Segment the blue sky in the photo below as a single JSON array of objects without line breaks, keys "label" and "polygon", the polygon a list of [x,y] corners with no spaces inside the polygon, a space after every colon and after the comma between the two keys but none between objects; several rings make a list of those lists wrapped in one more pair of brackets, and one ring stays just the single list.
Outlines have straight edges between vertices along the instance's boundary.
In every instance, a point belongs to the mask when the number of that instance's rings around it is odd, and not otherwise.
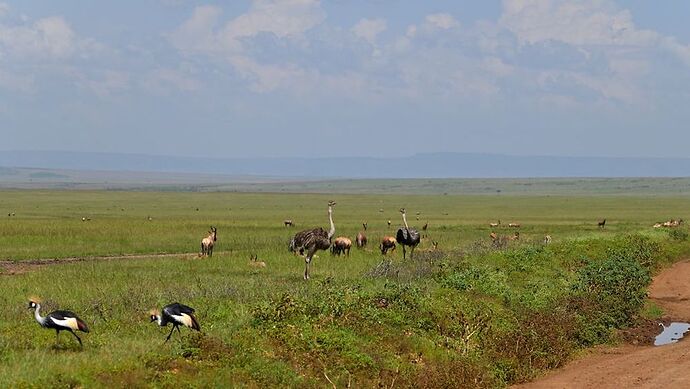
[{"label": "blue sky", "polygon": [[689,157],[690,89],[690,2],[682,0],[648,1],[581,0],[427,1],[397,0],[266,0],[215,2],[176,0],[109,1],[0,1],[0,150],[64,150],[220,157],[291,156],[399,156],[429,152],[460,152],[574,156],[662,156]]}]

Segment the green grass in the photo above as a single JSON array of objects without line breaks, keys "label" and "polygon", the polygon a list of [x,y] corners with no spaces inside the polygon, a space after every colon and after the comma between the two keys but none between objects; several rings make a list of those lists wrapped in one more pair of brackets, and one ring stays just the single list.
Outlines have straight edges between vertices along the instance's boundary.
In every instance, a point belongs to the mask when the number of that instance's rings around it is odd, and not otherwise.
[{"label": "green grass", "polygon": [[[330,378],[338,386],[372,387],[377,385],[440,386],[448,382],[497,386],[520,381],[541,369],[558,366],[577,342],[573,340],[551,359],[535,357],[543,350],[535,345],[531,360],[545,361],[526,369],[521,355],[492,354],[510,342],[512,331],[534,325],[565,298],[570,298],[583,263],[608,258],[628,246],[627,233],[659,243],[652,270],[690,251],[683,235],[650,228],[655,221],[682,218],[690,205],[690,197],[346,195],[63,191],[6,191],[0,193],[0,258],[15,260],[129,254],[192,253],[178,258],[159,258],[95,260],[38,268],[16,275],[0,274],[0,310],[0,387],[35,386],[197,387],[202,386],[325,386]],[[354,236],[368,220],[370,245],[365,251],[353,249],[349,259],[320,252],[313,263],[311,282],[301,280],[304,262],[287,251],[288,237],[303,228],[327,226],[326,201],[338,200],[333,214],[338,235]],[[92,332],[83,336],[84,350],[78,349],[70,335],[63,333],[57,347],[54,333],[40,328],[26,308],[28,296],[42,296],[45,309],[72,309],[90,324]],[[399,208],[406,206],[412,226],[429,222],[429,231],[417,253],[418,261],[400,261],[401,249],[384,261],[375,248],[380,236],[393,233],[400,223]],[[148,310],[177,300],[196,308],[204,335],[186,332],[163,345],[167,331],[148,322]],[[489,221],[521,222],[521,239],[504,251],[489,247]],[[194,255],[210,224],[218,227],[218,241],[213,258],[199,259]],[[249,256],[255,253],[268,264],[264,270],[249,267]],[[542,247],[544,233],[553,236],[553,245]],[[284,228],[282,220],[294,219],[296,228]],[[595,221],[607,217],[606,229],[599,229]],[[439,241],[439,252],[430,251],[431,240]],[[514,231],[504,226],[496,231],[507,236]],[[647,307],[644,315],[658,315],[657,309]],[[550,322],[572,322],[559,316]],[[586,339],[601,339],[599,331]],[[556,339],[549,347],[560,350]],[[553,332],[559,328],[539,325]]]}]

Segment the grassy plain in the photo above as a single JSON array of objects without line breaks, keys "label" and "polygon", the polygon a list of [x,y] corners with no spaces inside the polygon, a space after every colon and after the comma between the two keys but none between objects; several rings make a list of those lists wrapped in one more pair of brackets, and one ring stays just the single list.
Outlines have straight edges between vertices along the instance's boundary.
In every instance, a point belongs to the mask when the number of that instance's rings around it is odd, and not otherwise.
[{"label": "grassy plain", "polygon": [[[0,192],[0,259],[20,262],[32,259],[144,254],[151,258],[98,260],[22,269],[18,274],[0,273],[0,386],[125,386],[129,387],[266,386],[316,386],[375,386],[499,386],[523,380],[543,369],[558,366],[577,347],[608,338],[579,331],[566,350],[549,343],[548,332],[540,345],[524,346],[533,356],[495,354],[509,345],[511,334],[536,320],[533,316],[557,306],[576,289],[580,270],[591,260],[604,259],[628,243],[643,241],[640,248],[654,247],[654,268],[690,251],[685,240],[651,228],[653,222],[681,218],[690,205],[688,196],[509,196],[214,193],[12,190]],[[314,261],[311,282],[302,282],[303,260],[287,252],[289,236],[306,227],[327,226],[326,203],[330,198],[338,202],[334,212],[336,235],[355,236],[364,220],[369,223],[369,247],[362,251],[353,248],[350,258],[334,257],[322,251]],[[54,333],[40,328],[26,308],[27,297],[42,296],[46,309],[72,309],[91,325],[92,332],[82,337],[85,347],[79,350],[68,333],[56,347]],[[385,261],[375,247],[381,235],[394,233],[400,222],[399,207],[407,207],[412,226],[429,223],[428,235],[418,249],[418,261],[401,261],[399,249]],[[148,322],[148,310],[177,300],[196,308],[204,335],[185,332],[163,345],[167,332]],[[500,219],[503,226],[495,230],[502,235],[512,235],[508,222],[520,222],[521,239],[498,251],[489,244],[490,223]],[[218,240],[213,258],[197,259],[199,241],[211,225],[218,227]],[[265,269],[251,268],[248,259],[252,253],[268,264]],[[541,242],[545,234],[552,235],[553,243],[545,248]],[[281,223],[288,217],[297,225],[291,229]],[[606,229],[599,229],[595,222],[606,217]],[[179,257],[153,257],[165,253],[184,253]],[[439,251],[431,251],[430,240],[439,241]]]}]

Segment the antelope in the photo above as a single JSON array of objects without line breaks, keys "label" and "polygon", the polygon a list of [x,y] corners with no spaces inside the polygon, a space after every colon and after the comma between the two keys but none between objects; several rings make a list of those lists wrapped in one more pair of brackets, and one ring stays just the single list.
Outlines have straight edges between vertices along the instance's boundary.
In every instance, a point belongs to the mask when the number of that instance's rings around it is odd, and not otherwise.
[{"label": "antelope", "polygon": [[382,239],[379,247],[383,255],[387,254],[388,251],[395,251],[397,242],[395,238],[391,236],[384,236]]},{"label": "antelope", "polygon": [[291,219],[287,219],[283,221],[283,222],[286,228],[287,227],[293,227],[294,225],[292,220]]},{"label": "antelope", "polygon": [[509,223],[508,225],[509,227],[518,228],[522,226],[518,223]]},{"label": "antelope", "polygon": [[344,252],[348,258],[352,244],[352,241],[346,237],[339,237],[334,240],[331,249],[332,255],[339,255]]},{"label": "antelope", "polygon": [[601,228],[605,228],[606,220],[607,219],[603,219],[603,220],[598,222],[598,227]]},{"label": "antelope", "polygon": [[364,231],[366,231],[368,226],[367,220],[366,222],[365,220],[362,224]]},{"label": "antelope", "polygon": [[501,223],[501,221],[499,220],[495,223],[489,223],[489,226],[493,228],[494,228],[498,227]]},{"label": "antelope", "polygon": [[550,244],[552,239],[550,235],[545,235],[543,243],[546,245]]},{"label": "antelope", "polygon": [[359,232],[357,235],[356,240],[356,244],[358,248],[363,248],[366,246],[367,242],[367,238],[365,234],[363,232]]},{"label": "antelope", "polygon": [[255,253],[254,255],[250,256],[250,260],[249,264],[251,267],[260,268],[264,268],[266,267],[266,263],[263,261],[258,261],[258,257]]},{"label": "antelope", "polygon": [[201,252],[199,256],[205,256],[212,257],[213,250],[214,244],[217,239],[217,229],[211,225],[211,229],[208,236],[202,239],[201,244]]}]

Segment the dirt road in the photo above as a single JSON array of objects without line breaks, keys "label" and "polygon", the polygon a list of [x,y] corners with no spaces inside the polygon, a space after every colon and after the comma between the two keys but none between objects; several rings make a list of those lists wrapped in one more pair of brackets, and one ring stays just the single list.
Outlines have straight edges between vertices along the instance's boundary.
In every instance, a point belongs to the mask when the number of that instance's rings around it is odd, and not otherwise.
[{"label": "dirt road", "polygon": [[[515,387],[518,388],[664,388],[690,388],[690,339],[666,346],[638,346],[628,345],[616,347],[601,347],[591,351],[565,366],[531,383]],[[682,261],[656,276],[650,289],[650,298],[663,308],[665,313],[663,322],[677,321],[690,322],[690,261]]]}]

